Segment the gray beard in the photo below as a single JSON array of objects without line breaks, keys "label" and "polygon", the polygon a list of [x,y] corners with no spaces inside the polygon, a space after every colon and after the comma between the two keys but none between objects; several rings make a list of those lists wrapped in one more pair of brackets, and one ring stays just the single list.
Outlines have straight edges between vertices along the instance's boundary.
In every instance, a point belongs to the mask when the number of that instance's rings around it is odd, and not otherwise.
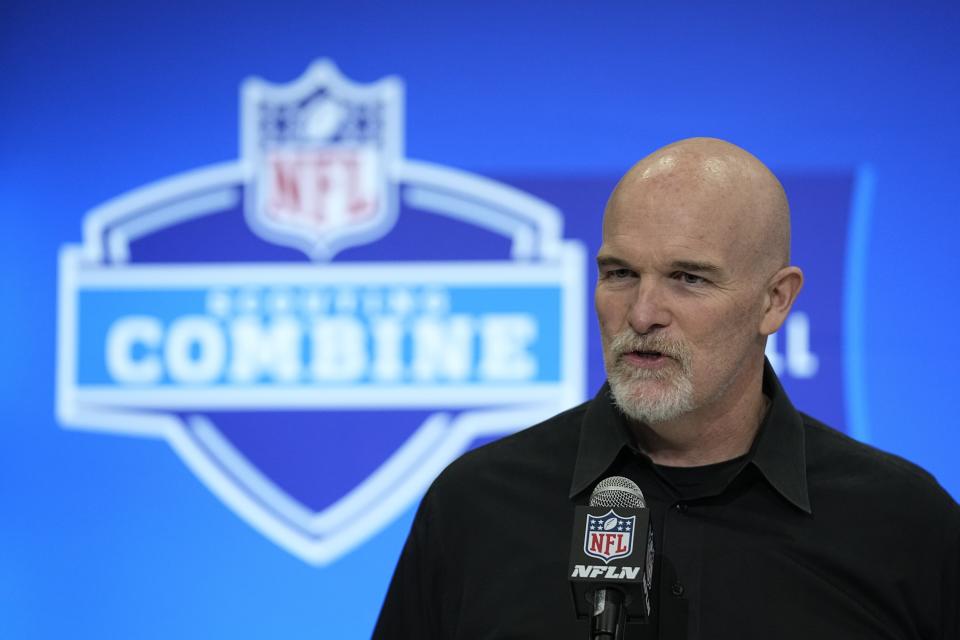
[{"label": "gray beard", "polygon": [[[647,424],[656,424],[669,421],[689,412],[693,409],[693,387],[688,377],[682,374],[665,377],[657,377],[646,375],[631,375],[625,372],[610,371],[609,378],[612,398],[618,409],[629,418]],[[655,380],[660,382],[664,387],[656,391],[642,392],[636,387],[645,380]]]},{"label": "gray beard", "polygon": [[[618,409],[629,418],[648,424],[656,424],[672,420],[692,410],[694,406],[689,351],[683,343],[671,341],[656,335],[638,335],[628,330],[614,337],[608,346],[605,355],[609,383],[613,400]],[[634,368],[620,359],[620,355],[635,350],[659,351],[673,358],[679,369],[671,366],[664,370],[649,370]],[[655,382],[660,389],[654,391],[642,389],[646,382]]]}]

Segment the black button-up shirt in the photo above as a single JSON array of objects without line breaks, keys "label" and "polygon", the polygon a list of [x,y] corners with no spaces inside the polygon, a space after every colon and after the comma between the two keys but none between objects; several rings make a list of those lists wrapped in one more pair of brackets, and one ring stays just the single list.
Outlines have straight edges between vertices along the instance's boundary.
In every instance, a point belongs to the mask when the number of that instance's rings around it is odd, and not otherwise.
[{"label": "black button-up shirt", "polygon": [[652,512],[656,553],[651,620],[627,627],[627,639],[897,639],[960,640],[960,508],[929,474],[910,463],[857,442],[795,410],[768,366],[763,388],[772,403],[748,455],[711,467],[672,469],[659,467],[632,446],[627,422],[612,404],[606,386],[593,400],[524,431],[468,453],[442,473],[422,501],[381,612],[374,638],[394,640],[529,638],[585,640],[588,623],[576,620],[566,572],[575,504],[587,504],[592,487],[604,476],[623,475],[638,483]]}]

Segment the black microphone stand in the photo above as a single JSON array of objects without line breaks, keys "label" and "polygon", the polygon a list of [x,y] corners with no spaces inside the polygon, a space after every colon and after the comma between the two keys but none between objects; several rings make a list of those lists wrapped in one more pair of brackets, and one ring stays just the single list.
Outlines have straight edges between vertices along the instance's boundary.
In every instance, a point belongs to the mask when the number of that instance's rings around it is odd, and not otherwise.
[{"label": "black microphone stand", "polygon": [[597,589],[594,593],[594,609],[591,621],[590,640],[622,640],[624,635],[624,629],[626,622],[626,608],[624,604],[624,593],[618,589],[613,587]]}]

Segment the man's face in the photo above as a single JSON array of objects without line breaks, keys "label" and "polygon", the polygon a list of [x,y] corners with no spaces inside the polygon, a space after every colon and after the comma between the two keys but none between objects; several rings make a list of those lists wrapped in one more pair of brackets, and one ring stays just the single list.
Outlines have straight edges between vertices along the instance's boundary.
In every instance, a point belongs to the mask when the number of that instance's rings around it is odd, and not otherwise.
[{"label": "man's face", "polygon": [[617,404],[628,416],[649,424],[662,423],[693,411],[723,412],[741,392],[747,372],[759,362],[764,343],[758,329],[762,315],[763,291],[752,234],[739,217],[741,200],[734,191],[705,189],[700,182],[687,188],[680,179],[636,181],[622,185],[610,201],[604,220],[603,243],[598,255],[599,277],[595,295],[608,377]]}]

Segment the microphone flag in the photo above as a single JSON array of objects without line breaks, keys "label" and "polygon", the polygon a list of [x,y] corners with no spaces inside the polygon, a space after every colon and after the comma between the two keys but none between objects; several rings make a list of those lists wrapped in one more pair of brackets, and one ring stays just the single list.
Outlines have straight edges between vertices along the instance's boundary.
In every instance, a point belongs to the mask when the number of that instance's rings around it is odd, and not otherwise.
[{"label": "microphone flag", "polygon": [[650,511],[646,508],[638,508],[599,506],[576,506],[568,572],[577,618],[586,619],[594,615],[596,607],[603,607],[602,603],[595,601],[594,594],[605,589],[616,589],[623,593],[628,622],[638,622],[648,619],[650,611],[649,591],[652,568],[652,549]]}]

